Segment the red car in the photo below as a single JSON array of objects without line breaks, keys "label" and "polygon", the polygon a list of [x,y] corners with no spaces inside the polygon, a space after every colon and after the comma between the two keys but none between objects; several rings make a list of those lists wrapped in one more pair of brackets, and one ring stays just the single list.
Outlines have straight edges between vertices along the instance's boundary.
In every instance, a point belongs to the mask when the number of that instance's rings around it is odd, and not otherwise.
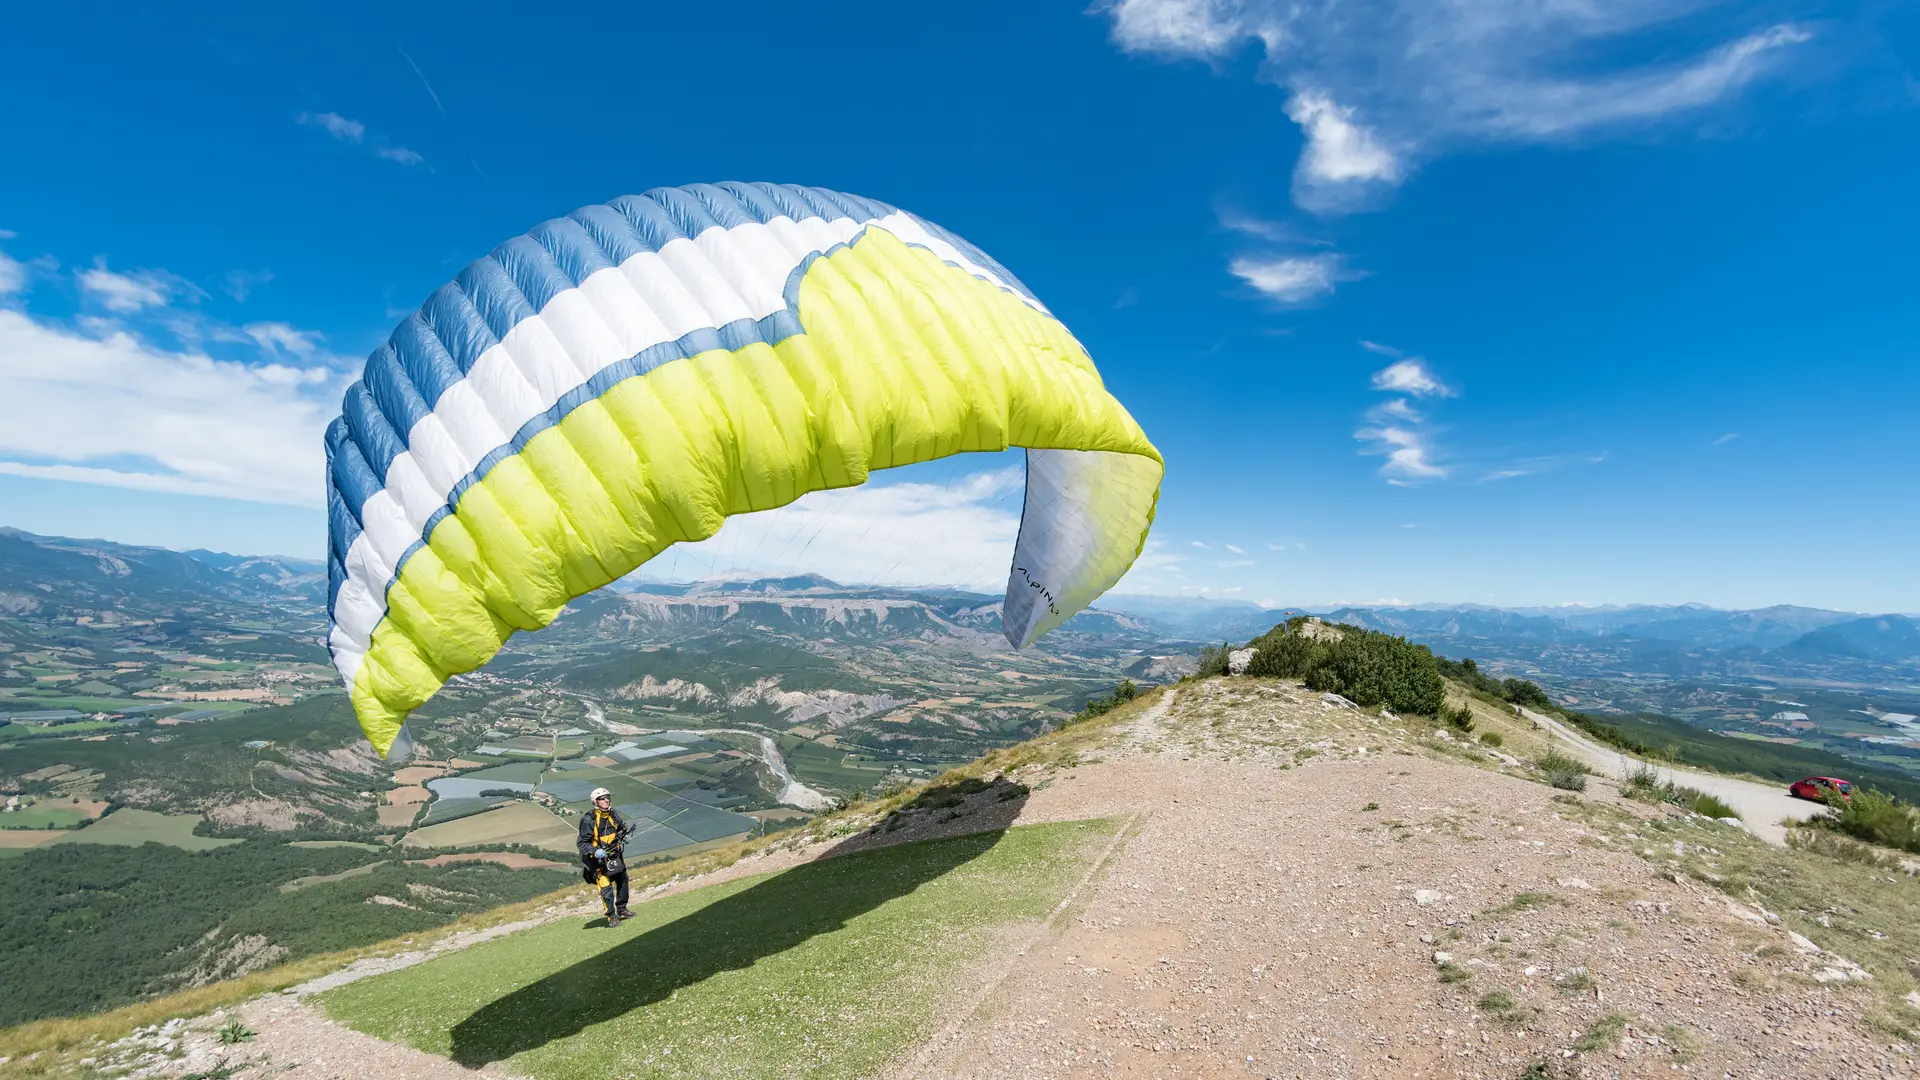
[{"label": "red car", "polygon": [[1790,785],[1790,794],[1795,797],[1823,803],[1829,802],[1832,796],[1836,794],[1843,799],[1850,799],[1853,786],[1846,780],[1830,777],[1810,777]]}]

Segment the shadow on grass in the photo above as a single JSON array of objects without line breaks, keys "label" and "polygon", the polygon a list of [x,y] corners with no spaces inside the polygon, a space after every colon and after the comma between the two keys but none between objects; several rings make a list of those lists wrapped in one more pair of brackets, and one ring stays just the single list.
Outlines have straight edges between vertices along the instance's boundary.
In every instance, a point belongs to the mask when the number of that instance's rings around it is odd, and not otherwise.
[{"label": "shadow on grass", "polygon": [[998,844],[1026,801],[1024,788],[1007,798],[983,797],[973,825],[987,828],[965,835],[862,851],[869,834],[856,836],[821,859],[795,867],[605,951],[485,1005],[452,1029],[450,1057],[464,1066],[478,1067],[532,1050],[653,1003],[725,971],[742,969],[827,933],[980,857]]}]

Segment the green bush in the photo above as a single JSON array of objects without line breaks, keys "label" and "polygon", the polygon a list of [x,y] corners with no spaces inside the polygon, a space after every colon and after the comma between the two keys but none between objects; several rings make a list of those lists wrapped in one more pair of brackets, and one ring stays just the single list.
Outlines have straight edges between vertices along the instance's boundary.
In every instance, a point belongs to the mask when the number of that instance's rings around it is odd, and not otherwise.
[{"label": "green bush", "polygon": [[1876,789],[1856,789],[1850,800],[1834,798],[1831,813],[1826,823],[1839,831],[1869,842],[1920,854],[1920,810],[1902,802],[1894,796]]},{"label": "green bush", "polygon": [[1481,733],[1479,737],[1481,742],[1489,747],[1498,748],[1504,746],[1504,738],[1500,733],[1489,731]]},{"label": "green bush", "polygon": [[1540,686],[1527,680],[1508,678],[1501,683],[1502,695],[1509,702],[1538,709],[1551,709],[1555,706]]},{"label": "green bush", "polygon": [[1646,802],[1668,804],[1713,818],[1740,818],[1738,812],[1722,799],[1694,788],[1678,785],[1670,781],[1663,781],[1655,768],[1642,764],[1627,776],[1622,784],[1621,791],[1626,797]]},{"label": "green bush", "polygon": [[1559,789],[1571,791],[1584,791],[1587,785],[1587,774],[1583,772],[1556,770],[1547,772],[1546,779],[1550,786]]},{"label": "green bush", "polygon": [[1231,647],[1223,642],[1220,646],[1206,646],[1197,655],[1195,677],[1201,678],[1226,675],[1228,671],[1228,657]]},{"label": "green bush", "polygon": [[1471,658],[1455,661],[1437,656],[1436,661],[1442,675],[1465,685],[1471,690],[1515,704],[1546,710],[1555,709],[1551,700],[1539,686],[1527,680],[1512,678],[1498,680],[1481,671],[1476,661]]},{"label": "green bush", "polygon": [[1278,625],[1249,644],[1257,650],[1247,670],[1250,675],[1301,679],[1313,690],[1336,693],[1364,707],[1385,706],[1406,713],[1435,717],[1444,705],[1444,683],[1432,651],[1400,637],[1344,625],[1333,627],[1341,632],[1337,640],[1330,635],[1308,638],[1299,632],[1305,621],[1303,616]]},{"label": "green bush", "polygon": [[1105,714],[1136,699],[1140,693],[1138,687],[1129,679],[1122,682],[1107,696],[1090,700],[1080,712],[1065,723],[1070,724],[1083,722]]},{"label": "green bush", "polygon": [[1582,762],[1555,749],[1551,749],[1535,760],[1535,764],[1544,774],[1550,786],[1567,791],[1584,791],[1587,785],[1587,778],[1591,770]]}]

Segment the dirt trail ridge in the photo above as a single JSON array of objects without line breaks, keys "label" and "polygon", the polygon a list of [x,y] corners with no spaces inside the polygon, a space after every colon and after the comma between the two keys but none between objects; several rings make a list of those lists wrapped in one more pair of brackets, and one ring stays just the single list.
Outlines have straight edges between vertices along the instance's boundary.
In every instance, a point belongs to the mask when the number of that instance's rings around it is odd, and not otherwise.
[{"label": "dirt trail ridge", "polygon": [[[1191,682],[1059,755],[1010,774],[1033,788],[1018,823],[1111,818],[1126,825],[1053,917],[1008,941],[962,977],[937,1028],[882,1074],[889,1080],[950,1078],[1205,1077],[1375,1078],[1772,1077],[1918,1077],[1915,1048],[1870,1023],[1879,985],[1854,963],[1788,931],[1777,916],[1693,878],[1650,846],[1672,820],[1692,831],[1671,846],[1711,860],[1762,847],[1736,829],[1620,798],[1600,780],[1578,797],[1527,778],[1428,724],[1368,713],[1337,697],[1263,679]],[[387,960],[243,1006],[239,1015],[263,1034],[234,1059],[241,1077],[457,1077],[466,1069],[333,1026],[302,1000],[309,991],[422,957]],[[665,892],[784,867],[825,852],[826,845],[760,856]],[[171,1036],[199,1062],[215,1061],[210,1033],[218,1021],[202,1019]],[[1681,781],[1728,797],[1741,783],[1682,773]],[[1543,737],[1514,722],[1505,749],[1516,754]],[[1778,820],[1777,808],[1755,803],[1754,826]],[[1578,749],[1584,741],[1534,717],[1554,737]],[[1609,770],[1609,754],[1589,746],[1594,767]],[[1885,880],[1912,890],[1920,913],[1920,882]]]},{"label": "dirt trail ridge", "polygon": [[1767,784],[1642,761],[1613,749],[1600,746],[1557,719],[1523,708],[1520,713],[1559,740],[1574,754],[1599,773],[1617,780],[1642,767],[1653,767],[1663,781],[1689,787],[1719,797],[1737,810],[1745,826],[1757,835],[1777,845],[1785,845],[1786,830],[1782,821],[1804,822],[1824,813],[1824,806],[1790,796],[1783,785]]}]

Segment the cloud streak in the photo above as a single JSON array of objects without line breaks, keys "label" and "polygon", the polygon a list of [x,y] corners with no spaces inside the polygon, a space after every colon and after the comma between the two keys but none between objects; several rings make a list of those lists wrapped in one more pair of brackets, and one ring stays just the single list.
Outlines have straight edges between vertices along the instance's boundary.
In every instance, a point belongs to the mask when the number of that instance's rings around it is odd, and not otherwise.
[{"label": "cloud streak", "polygon": [[1423,357],[1408,357],[1394,347],[1362,340],[1361,347],[1372,353],[1396,358],[1391,364],[1371,374],[1371,389],[1396,396],[1367,410],[1364,423],[1353,435],[1361,444],[1360,454],[1384,457],[1378,474],[1395,486],[1411,486],[1448,477],[1452,469],[1436,460],[1437,455],[1424,413],[1414,407],[1410,399],[1456,397],[1456,392],[1433,374]]},{"label": "cloud streak", "polygon": [[1229,263],[1230,272],[1267,298],[1284,305],[1294,306],[1309,303],[1332,292],[1340,282],[1356,279],[1359,275],[1346,269],[1340,254],[1237,256]]},{"label": "cloud streak", "polygon": [[[1536,3],[1514,0],[1438,4],[1417,0],[1115,0],[1099,8],[1109,19],[1112,39],[1125,52],[1218,62],[1248,47],[1260,51],[1262,77],[1285,89],[1282,107],[1302,131],[1304,145],[1292,182],[1298,204],[1319,213],[1361,209],[1373,194],[1402,183],[1420,161],[1473,143],[1557,141],[1614,136],[1681,118],[1730,100],[1750,85],[1784,70],[1814,35],[1801,24],[1756,22],[1749,10],[1697,0],[1617,0],[1611,3]],[[1632,43],[1681,21],[1716,29],[1719,43],[1688,56],[1658,60],[1628,60]]]},{"label": "cloud streak", "polygon": [[298,124],[320,128],[336,141],[353,146],[367,146],[375,157],[409,167],[422,164],[425,159],[418,152],[376,136],[369,141],[367,126],[360,121],[332,112],[302,112],[295,118]]}]

